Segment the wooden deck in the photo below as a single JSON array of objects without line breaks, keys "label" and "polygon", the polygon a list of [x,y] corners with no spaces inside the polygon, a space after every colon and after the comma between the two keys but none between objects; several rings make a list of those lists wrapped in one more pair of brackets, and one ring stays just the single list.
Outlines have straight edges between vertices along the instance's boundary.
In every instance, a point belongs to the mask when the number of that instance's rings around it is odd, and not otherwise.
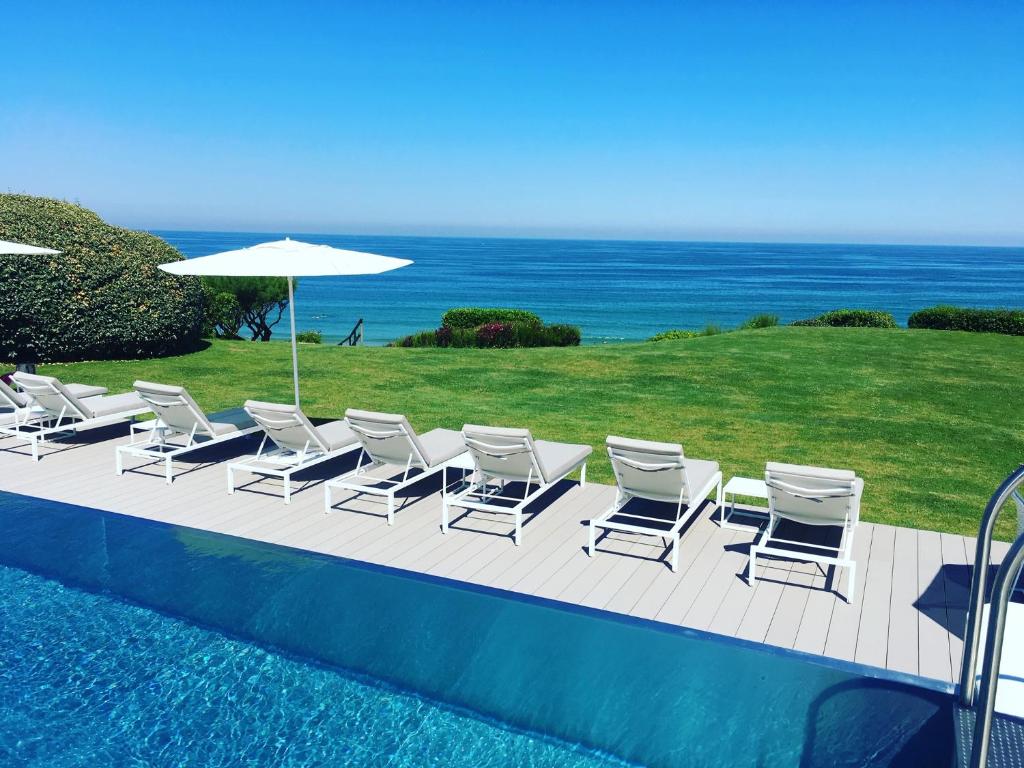
[{"label": "wooden deck", "polygon": [[[678,573],[669,571],[659,540],[621,535],[603,540],[594,559],[585,556],[586,520],[612,502],[614,488],[591,483],[584,488],[568,481],[532,506],[520,548],[512,545],[510,518],[476,514],[456,521],[447,536],[440,533],[440,481],[424,480],[427,497],[411,496],[399,510],[393,528],[385,525],[383,501],[368,497],[349,499],[337,491],[334,512],[324,515],[322,481],[353,466],[354,455],[313,468],[286,507],[275,482],[255,482],[227,496],[223,460],[254,450],[251,441],[196,457],[201,463],[181,463],[173,486],[164,484],[158,464],[142,467],[117,478],[114,472],[114,446],[127,440],[124,425],[88,433],[42,450],[43,460],[33,464],[26,445],[0,438],[0,490],[8,491],[395,567],[636,616],[949,682],[958,673],[974,540],[959,536],[861,522],[855,537],[855,557],[860,565],[857,603],[845,603],[845,575],[839,581],[839,594],[829,590],[818,566],[776,560],[760,563],[754,589],[745,580],[746,554],[754,533],[722,529],[706,505],[682,538]],[[997,545],[997,561],[1006,547]]]}]

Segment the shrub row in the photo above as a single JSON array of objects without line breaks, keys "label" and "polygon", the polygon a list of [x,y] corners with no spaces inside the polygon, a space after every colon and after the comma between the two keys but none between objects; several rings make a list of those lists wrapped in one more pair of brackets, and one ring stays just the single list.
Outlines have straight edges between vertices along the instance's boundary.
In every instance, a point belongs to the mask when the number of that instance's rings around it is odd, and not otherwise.
[{"label": "shrub row", "polygon": [[1024,310],[996,309],[980,309],[964,308],[946,305],[940,305],[915,312],[908,318],[908,327],[913,328],[999,333],[1010,335],[1024,335]]},{"label": "shrub row", "polygon": [[894,317],[890,313],[882,311],[857,309],[841,309],[827,312],[813,318],[795,321],[790,325],[799,326],[813,326],[887,328],[893,329],[898,327]]},{"label": "shrub row", "polygon": [[534,313],[525,310],[506,308],[491,308],[463,307],[448,310],[442,317],[442,326],[455,329],[474,329],[486,324],[500,323],[542,326],[541,318]]},{"label": "shrub row", "polygon": [[530,322],[489,322],[474,328],[463,328],[444,325],[435,330],[416,333],[394,342],[394,346],[409,347],[496,348],[570,346],[579,346],[581,339],[580,327],[564,324],[543,325]]}]

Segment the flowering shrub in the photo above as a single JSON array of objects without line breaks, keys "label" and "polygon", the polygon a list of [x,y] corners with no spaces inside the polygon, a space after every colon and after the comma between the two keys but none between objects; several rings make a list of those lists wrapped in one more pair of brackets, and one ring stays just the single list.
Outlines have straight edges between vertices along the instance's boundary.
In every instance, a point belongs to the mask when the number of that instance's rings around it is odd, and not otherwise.
[{"label": "flowering shrub", "polygon": [[515,328],[512,323],[494,322],[482,325],[476,330],[477,346],[489,348],[501,348],[514,346],[516,339]]}]

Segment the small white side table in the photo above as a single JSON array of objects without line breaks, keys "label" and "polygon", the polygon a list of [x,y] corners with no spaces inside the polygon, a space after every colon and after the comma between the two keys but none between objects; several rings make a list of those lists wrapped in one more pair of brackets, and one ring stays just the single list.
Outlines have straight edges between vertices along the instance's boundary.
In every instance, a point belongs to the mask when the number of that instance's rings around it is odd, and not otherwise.
[{"label": "small white side table", "polygon": [[767,486],[763,480],[743,477],[732,477],[723,488],[723,495],[725,499],[720,515],[720,526],[727,529],[749,531],[756,531],[760,529],[756,522],[752,524],[737,523],[732,521],[733,516],[764,519],[766,515],[761,511],[743,510],[737,510],[735,504],[736,496],[768,500]]}]

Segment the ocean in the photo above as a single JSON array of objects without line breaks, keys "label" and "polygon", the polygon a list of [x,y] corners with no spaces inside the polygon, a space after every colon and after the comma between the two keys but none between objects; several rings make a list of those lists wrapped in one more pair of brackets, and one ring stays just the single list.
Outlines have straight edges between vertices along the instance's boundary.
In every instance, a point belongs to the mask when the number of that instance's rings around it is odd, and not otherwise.
[{"label": "ocean", "polygon": [[[379,276],[302,278],[295,300],[298,330],[320,330],[328,343],[346,337],[358,318],[364,318],[366,343],[383,344],[410,333],[438,327],[442,312],[456,306],[506,306],[533,310],[546,321],[581,325],[584,344],[594,344],[641,340],[668,328],[700,329],[709,324],[731,327],[758,313],[774,313],[785,323],[837,308],[881,309],[891,312],[902,325],[916,309],[941,303],[980,307],[1020,307],[1024,302],[1024,248],[813,244],[777,244],[330,235],[288,233],[295,239],[410,259],[416,264]],[[282,238],[282,234],[241,232],[154,231],[190,258]],[[280,323],[278,335],[287,335],[287,317]]]}]

